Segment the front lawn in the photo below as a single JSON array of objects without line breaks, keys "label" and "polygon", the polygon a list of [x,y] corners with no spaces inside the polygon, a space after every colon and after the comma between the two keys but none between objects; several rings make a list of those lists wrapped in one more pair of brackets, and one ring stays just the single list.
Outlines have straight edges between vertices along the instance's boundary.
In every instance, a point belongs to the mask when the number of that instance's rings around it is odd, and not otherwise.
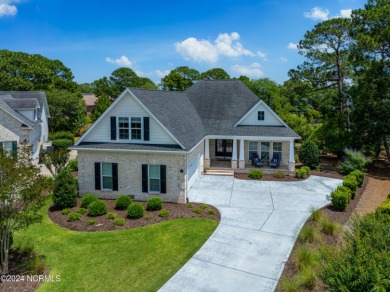
[{"label": "front lawn", "polygon": [[217,221],[204,219],[190,218],[172,220],[153,225],[134,229],[105,232],[76,232],[58,226],[51,222],[47,215],[47,211],[51,203],[49,201],[41,211],[44,216],[42,223],[32,225],[28,230],[19,232],[15,236],[15,246],[33,242],[36,252],[45,256],[50,269],[50,273],[54,278],[57,274],[61,277],[61,282],[43,283],[37,291],[103,291],[107,290],[124,291],[155,291],[159,288],[177,271],[184,265],[209,237],[218,225]]}]

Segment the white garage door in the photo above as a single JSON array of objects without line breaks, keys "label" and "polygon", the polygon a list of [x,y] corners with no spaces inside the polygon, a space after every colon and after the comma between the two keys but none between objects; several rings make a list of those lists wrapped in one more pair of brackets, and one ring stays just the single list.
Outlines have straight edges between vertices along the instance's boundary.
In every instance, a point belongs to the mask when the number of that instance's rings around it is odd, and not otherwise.
[{"label": "white garage door", "polygon": [[188,186],[188,191],[192,186],[193,184],[197,179],[200,174],[200,154],[198,154],[198,155],[187,167]]}]

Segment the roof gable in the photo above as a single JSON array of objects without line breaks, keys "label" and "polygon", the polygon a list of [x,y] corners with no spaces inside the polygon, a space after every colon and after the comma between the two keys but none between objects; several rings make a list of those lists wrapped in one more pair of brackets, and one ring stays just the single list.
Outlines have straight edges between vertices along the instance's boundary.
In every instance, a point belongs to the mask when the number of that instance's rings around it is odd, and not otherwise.
[{"label": "roof gable", "polygon": [[[234,126],[280,126],[287,127],[284,121],[262,100],[259,100],[247,113],[236,122]],[[258,120],[258,111],[264,112],[264,120]]]}]

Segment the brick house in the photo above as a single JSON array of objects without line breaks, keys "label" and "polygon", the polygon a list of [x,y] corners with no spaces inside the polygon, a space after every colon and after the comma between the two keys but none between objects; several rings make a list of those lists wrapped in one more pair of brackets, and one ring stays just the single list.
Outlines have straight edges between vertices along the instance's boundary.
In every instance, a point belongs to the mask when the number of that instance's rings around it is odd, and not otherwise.
[{"label": "brick house", "polygon": [[294,151],[294,141],[301,138],[285,124],[271,108],[254,94],[239,80],[219,80],[217,81],[199,81],[184,92],[178,92],[127,88],[77,142],[72,148],[78,151],[79,171],[79,186],[80,194],[93,193],[102,198],[115,198],[121,194],[131,194],[137,199],[144,200],[153,195],[161,195],[164,201],[185,202],[188,190],[200,175],[207,169],[219,167],[222,162],[224,167],[237,171],[247,171],[252,167],[250,159],[255,152],[264,162],[264,169],[268,171],[267,162],[276,152],[281,157],[280,168],[287,172],[295,172]]},{"label": "brick house", "polygon": [[48,141],[48,119],[50,115],[46,96],[44,92],[13,91],[15,92],[0,92],[0,147],[2,147],[9,151],[17,151],[18,145],[25,141],[32,147],[32,158],[37,159],[42,143]]}]

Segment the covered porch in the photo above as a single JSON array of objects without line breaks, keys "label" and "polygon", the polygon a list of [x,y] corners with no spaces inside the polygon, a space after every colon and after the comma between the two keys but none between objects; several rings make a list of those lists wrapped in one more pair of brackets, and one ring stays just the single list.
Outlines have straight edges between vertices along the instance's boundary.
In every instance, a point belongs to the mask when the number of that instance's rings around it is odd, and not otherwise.
[{"label": "covered porch", "polygon": [[[262,167],[256,167],[267,173],[271,173],[280,170],[285,171],[290,173],[295,171],[294,150],[294,138],[268,137],[232,137],[210,136],[205,139],[205,144],[204,167],[207,169],[231,169],[236,171],[234,172],[249,172],[250,169],[255,168],[252,164],[251,156],[257,154],[262,161]],[[278,168],[273,168],[268,164],[277,152],[281,160]]]}]

